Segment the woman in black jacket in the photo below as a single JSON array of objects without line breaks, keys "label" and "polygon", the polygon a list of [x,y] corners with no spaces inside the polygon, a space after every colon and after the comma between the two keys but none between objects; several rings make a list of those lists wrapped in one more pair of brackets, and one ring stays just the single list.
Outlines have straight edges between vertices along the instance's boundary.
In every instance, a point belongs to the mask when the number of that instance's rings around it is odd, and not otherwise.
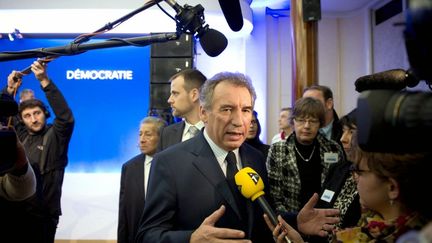
[{"label": "woman in black jacket", "polygon": [[253,111],[253,115],[249,132],[247,137],[248,138],[244,141],[258,150],[263,154],[264,158],[267,158],[268,153],[270,146],[266,144],[265,144],[260,140],[259,136],[261,132],[261,127],[258,119],[258,115],[256,111]]},{"label": "woman in black jacket", "polygon": [[[336,225],[337,228],[342,229],[356,226],[361,216],[361,207],[359,202],[359,198],[354,177],[352,173],[353,163],[354,158],[353,151],[357,145],[356,132],[357,132],[356,109],[354,109],[339,120],[343,132],[340,140],[345,152],[346,156],[345,160],[330,167],[329,172],[324,183],[319,202],[316,206],[318,208],[336,208],[340,210],[340,223]],[[322,241],[316,241],[314,240],[310,242],[325,242],[328,240]]]}]

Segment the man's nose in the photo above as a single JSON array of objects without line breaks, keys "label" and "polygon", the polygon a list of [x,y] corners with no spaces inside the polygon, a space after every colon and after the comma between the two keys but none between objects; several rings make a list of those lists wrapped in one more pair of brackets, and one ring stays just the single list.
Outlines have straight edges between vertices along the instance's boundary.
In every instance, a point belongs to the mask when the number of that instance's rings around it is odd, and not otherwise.
[{"label": "man's nose", "polygon": [[235,110],[235,108],[232,112],[231,116],[232,124],[236,126],[241,126],[242,124],[242,111],[240,110]]},{"label": "man's nose", "polygon": [[37,119],[35,115],[31,115],[30,119],[31,117],[31,122],[33,123],[37,121]]},{"label": "man's nose", "polygon": [[172,99],[172,95],[170,95],[167,101],[170,105],[171,104],[173,103]]}]

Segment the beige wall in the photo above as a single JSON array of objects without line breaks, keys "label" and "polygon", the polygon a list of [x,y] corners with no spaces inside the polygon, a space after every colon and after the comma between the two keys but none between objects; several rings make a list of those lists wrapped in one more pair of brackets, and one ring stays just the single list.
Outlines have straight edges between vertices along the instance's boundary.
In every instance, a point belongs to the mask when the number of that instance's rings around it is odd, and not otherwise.
[{"label": "beige wall", "polygon": [[[347,16],[325,16],[319,21],[318,30],[318,69],[319,83],[330,87],[334,94],[336,111],[341,116],[347,113],[356,106],[356,102],[358,94],[354,88],[354,81],[359,77],[371,73],[370,20],[369,9],[361,9]],[[267,141],[269,142],[272,136],[278,132],[278,128],[277,121],[280,108],[287,106],[291,106],[291,88],[292,84],[291,69],[292,62],[291,58],[290,19],[288,16],[276,18],[267,17],[267,32],[261,34],[267,36],[267,112]]]}]

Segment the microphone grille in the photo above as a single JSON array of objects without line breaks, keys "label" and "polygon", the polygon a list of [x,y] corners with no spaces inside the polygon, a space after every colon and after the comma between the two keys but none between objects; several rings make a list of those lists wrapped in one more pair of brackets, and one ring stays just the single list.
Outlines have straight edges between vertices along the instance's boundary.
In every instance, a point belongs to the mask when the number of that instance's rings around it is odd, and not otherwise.
[{"label": "microphone grille", "polygon": [[361,92],[365,90],[378,89],[384,89],[401,90],[407,86],[405,78],[406,78],[406,71],[402,69],[394,69],[372,74],[370,75],[363,76],[359,78],[355,81],[355,91]]},{"label": "microphone grille", "polygon": [[217,56],[224,51],[228,43],[228,41],[224,35],[220,32],[213,29],[208,29],[207,31],[202,34],[199,38],[200,43],[203,49],[206,53],[208,55],[212,57],[216,57]]},{"label": "microphone grille", "polygon": [[247,198],[252,200],[253,201],[260,196],[264,195],[264,184],[261,178],[256,171],[249,167],[245,167],[237,172],[235,176],[235,181],[242,195]]}]

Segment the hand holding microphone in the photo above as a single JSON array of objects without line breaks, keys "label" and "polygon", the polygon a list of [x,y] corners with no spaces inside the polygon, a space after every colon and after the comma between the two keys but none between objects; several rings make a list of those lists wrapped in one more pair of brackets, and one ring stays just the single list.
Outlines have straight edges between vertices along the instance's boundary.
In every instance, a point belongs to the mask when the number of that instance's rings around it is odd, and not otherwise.
[{"label": "hand holding microphone", "polygon": [[[237,172],[235,176],[235,182],[242,195],[253,202],[257,201],[260,206],[268,217],[273,225],[277,227],[279,225],[284,232],[284,233],[288,233],[288,231],[283,224],[279,224],[277,217],[273,210],[268,203],[264,197],[265,192],[264,191],[264,184],[261,178],[256,171],[249,167],[245,167]],[[291,241],[286,235],[284,238],[286,242],[291,243]]]}]

